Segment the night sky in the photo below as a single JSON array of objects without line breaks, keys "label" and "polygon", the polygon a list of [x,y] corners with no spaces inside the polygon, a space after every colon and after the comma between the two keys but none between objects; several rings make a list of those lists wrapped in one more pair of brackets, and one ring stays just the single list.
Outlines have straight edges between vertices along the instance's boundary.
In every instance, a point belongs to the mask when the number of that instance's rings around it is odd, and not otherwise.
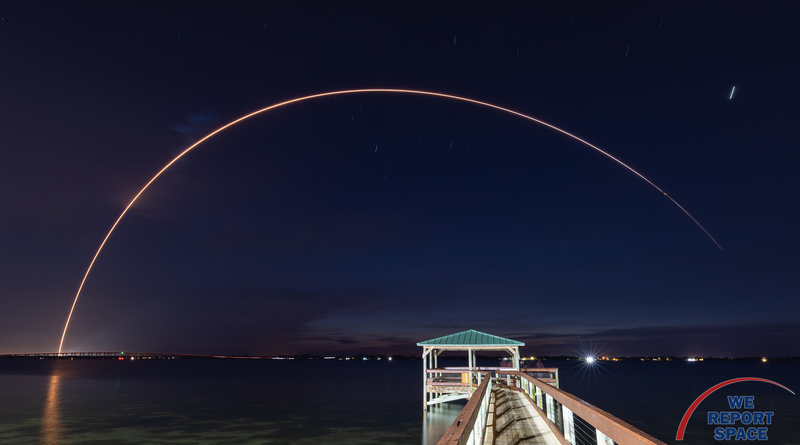
[{"label": "night sky", "polygon": [[722,244],[722,251],[684,213],[650,185],[599,153],[554,131],[499,111],[439,98],[380,93],[329,97],[283,107],[226,130],[182,159],[147,191],[115,231],[86,283],[64,345],[64,351],[155,351],[210,354],[290,354],[419,353],[417,342],[470,328],[527,342],[523,354],[579,354],[583,344],[607,355],[800,356],[800,184],[797,173],[800,159],[800,6],[793,2],[465,2],[237,2],[18,2],[0,4],[0,353],[55,351],[78,284],[102,238],[129,200],[163,165],[206,133],[251,111],[298,96],[352,88],[405,88],[448,93],[486,101],[543,119],[594,143],[641,172],[687,209]]}]

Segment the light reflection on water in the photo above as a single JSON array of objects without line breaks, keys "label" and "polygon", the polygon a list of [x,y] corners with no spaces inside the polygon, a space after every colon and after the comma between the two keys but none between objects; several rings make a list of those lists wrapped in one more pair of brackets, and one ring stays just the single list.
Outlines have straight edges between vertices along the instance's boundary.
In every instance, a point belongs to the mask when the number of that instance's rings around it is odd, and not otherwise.
[{"label": "light reflection on water", "polygon": [[21,361],[0,361],[0,443],[30,444],[85,443],[158,443],[169,444],[202,443],[208,444],[259,443],[303,445],[320,444],[417,444],[436,443],[461,407],[435,407],[428,415],[423,415],[418,362],[376,363],[327,363],[308,361],[296,363],[277,363],[273,361],[154,361],[146,363],[99,361]]},{"label": "light reflection on water", "polygon": [[[181,443],[360,444],[435,444],[464,405],[446,404],[423,410],[419,361],[369,362],[362,363],[299,361],[295,364],[272,361],[155,361],[151,363],[96,361],[8,361],[0,361],[0,443]],[[589,373],[573,362],[558,363],[562,388],[662,440],[671,441],[683,414],[694,399],[713,384],[734,377],[752,375],[776,381],[793,389],[800,388],[800,363],[720,362],[698,363],[619,362]],[[708,398],[688,426],[687,437],[701,442],[713,436],[703,417],[706,410],[725,410],[727,394],[755,394],[759,409],[774,411],[776,420],[768,432],[773,443],[800,443],[800,399],[770,385],[744,384]]]},{"label": "light reflection on water", "polygon": [[423,417],[423,430],[422,445],[435,445],[447,430],[464,406],[464,403],[444,403],[438,405],[432,406],[428,408]]},{"label": "light reflection on water", "polygon": [[52,375],[49,380],[47,395],[42,419],[41,440],[43,444],[58,444],[63,443],[64,433],[62,423],[61,408],[60,377],[57,375]]}]

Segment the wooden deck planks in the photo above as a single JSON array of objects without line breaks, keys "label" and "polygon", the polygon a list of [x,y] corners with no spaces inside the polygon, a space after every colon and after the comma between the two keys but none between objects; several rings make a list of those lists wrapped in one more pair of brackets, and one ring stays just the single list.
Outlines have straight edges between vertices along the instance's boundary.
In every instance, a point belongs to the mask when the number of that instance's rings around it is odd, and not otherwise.
[{"label": "wooden deck planks", "polygon": [[538,414],[530,405],[524,395],[516,391],[500,388],[493,388],[490,401],[489,416],[487,420],[487,429],[483,445],[511,445],[560,444]]}]

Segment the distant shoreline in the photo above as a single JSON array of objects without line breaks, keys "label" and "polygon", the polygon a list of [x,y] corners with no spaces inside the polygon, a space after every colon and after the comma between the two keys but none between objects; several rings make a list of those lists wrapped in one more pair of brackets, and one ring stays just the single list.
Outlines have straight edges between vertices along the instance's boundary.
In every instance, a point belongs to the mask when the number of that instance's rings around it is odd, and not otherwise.
[{"label": "distant shoreline", "polygon": [[[299,355],[278,355],[252,356],[230,355],[214,355],[126,352],[86,352],[82,353],[28,353],[0,354],[0,360],[176,360],[221,359],[256,360],[309,360],[332,361],[369,361],[420,360],[420,356],[400,355],[374,355],[364,354],[341,356],[323,356],[303,354]],[[698,357],[650,356],[630,356],[628,357],[598,357],[594,358],[596,362],[641,361],[692,362],[717,361],[750,361],[773,362],[796,362],[800,360],[799,356],[774,357]],[[541,356],[522,359],[524,364],[534,364],[538,361],[586,361],[584,357],[572,356]],[[477,355],[478,360],[501,360],[502,357]],[[439,358],[443,361],[463,361],[463,357],[454,356]]]}]

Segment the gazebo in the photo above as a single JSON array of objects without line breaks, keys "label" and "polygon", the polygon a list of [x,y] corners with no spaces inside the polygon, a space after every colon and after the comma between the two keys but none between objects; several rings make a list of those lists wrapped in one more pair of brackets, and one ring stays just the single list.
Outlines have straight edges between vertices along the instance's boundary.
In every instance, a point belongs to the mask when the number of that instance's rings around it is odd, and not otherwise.
[{"label": "gazebo", "polygon": [[[520,360],[519,347],[525,343],[473,330],[469,330],[420,342],[416,345],[423,347],[424,395],[426,406],[462,398],[469,398],[475,386],[473,382],[473,372],[480,370],[476,364],[476,351],[499,351],[506,352],[511,356],[513,363],[513,370],[520,370]],[[438,356],[445,351],[466,351],[468,356],[468,367],[448,370],[438,370]],[[459,383],[445,377],[449,374],[458,373],[461,378]]]}]

